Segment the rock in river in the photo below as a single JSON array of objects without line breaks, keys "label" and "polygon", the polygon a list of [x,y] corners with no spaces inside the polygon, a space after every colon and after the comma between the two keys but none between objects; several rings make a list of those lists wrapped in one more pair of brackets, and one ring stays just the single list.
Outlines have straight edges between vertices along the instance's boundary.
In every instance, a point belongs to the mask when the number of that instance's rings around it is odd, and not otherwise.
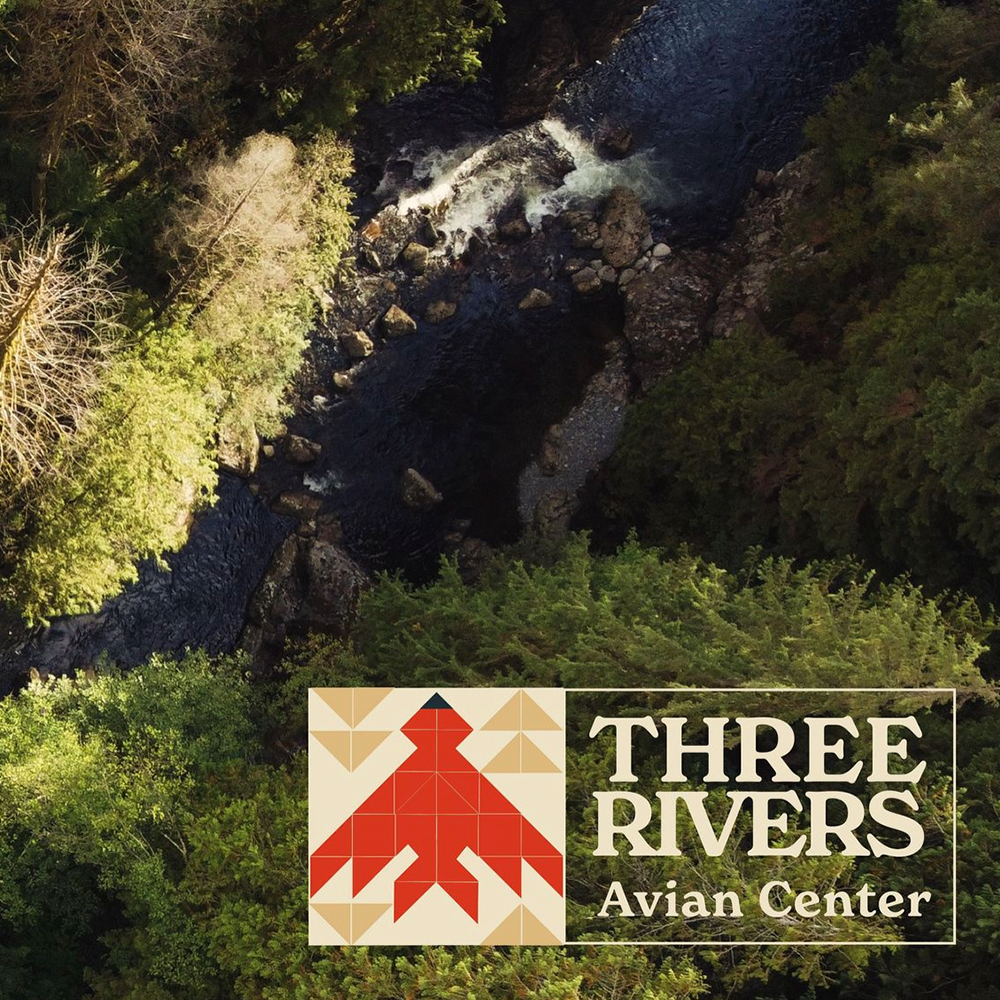
[{"label": "rock in river", "polygon": [[387,312],[383,318],[383,328],[387,337],[395,338],[411,334],[417,330],[417,322],[399,306],[394,304]]},{"label": "rock in river", "polygon": [[285,454],[290,461],[300,464],[311,464],[319,458],[322,448],[320,444],[298,435],[291,434],[286,439],[284,445]]},{"label": "rock in river", "polygon": [[287,516],[295,517],[303,521],[312,521],[318,514],[322,505],[322,498],[314,494],[307,492],[288,491],[279,495],[271,507],[275,513]]},{"label": "rock in river", "polygon": [[550,307],[553,302],[552,296],[543,290],[538,288],[534,288],[523,297],[518,306],[519,310],[528,310],[546,308]]},{"label": "rock in river", "polygon": [[405,264],[416,274],[424,274],[428,268],[430,255],[430,250],[425,246],[416,242],[410,242],[405,248],[402,253],[402,258]]},{"label": "rock in river", "polygon": [[593,268],[588,266],[576,272],[572,277],[572,283],[575,291],[580,294],[587,295],[600,291],[602,284],[601,280],[597,273]]},{"label": "rock in river", "polygon": [[436,300],[428,305],[423,316],[427,322],[435,324],[445,321],[455,315],[458,307],[456,303],[443,300]]},{"label": "rock in river", "polygon": [[403,501],[408,507],[417,510],[429,510],[443,501],[443,497],[430,481],[413,468],[409,468],[404,471],[401,478],[401,493]]},{"label": "rock in river", "polygon": [[364,331],[357,330],[341,335],[341,342],[348,357],[354,360],[361,360],[371,355],[374,351],[374,345],[370,337]]},{"label": "rock in river", "polygon": [[614,268],[622,268],[633,264],[642,252],[644,242],[650,234],[649,221],[637,194],[628,187],[617,187],[610,193],[600,224],[600,236],[603,241],[602,253],[605,261]]}]

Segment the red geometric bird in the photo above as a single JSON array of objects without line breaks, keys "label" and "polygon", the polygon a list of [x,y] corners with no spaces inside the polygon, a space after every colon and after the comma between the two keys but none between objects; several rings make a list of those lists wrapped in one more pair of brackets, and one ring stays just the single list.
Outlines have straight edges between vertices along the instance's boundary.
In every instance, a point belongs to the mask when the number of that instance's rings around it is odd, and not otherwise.
[{"label": "red geometric bird", "polygon": [[473,920],[478,920],[478,882],[457,858],[467,846],[520,896],[521,892],[521,861],[525,861],[561,896],[563,891],[563,857],[456,748],[473,730],[437,693],[401,729],[416,747],[412,753],[310,857],[310,893],[311,897],[353,858],[352,895],[356,895],[408,845],[418,856],[395,882],[393,920],[397,920],[435,884],[439,885]]}]

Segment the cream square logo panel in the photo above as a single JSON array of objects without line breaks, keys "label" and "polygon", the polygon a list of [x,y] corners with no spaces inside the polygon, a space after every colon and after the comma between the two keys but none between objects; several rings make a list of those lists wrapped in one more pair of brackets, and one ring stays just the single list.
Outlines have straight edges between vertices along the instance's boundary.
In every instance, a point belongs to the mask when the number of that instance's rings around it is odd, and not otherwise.
[{"label": "cream square logo panel", "polygon": [[565,788],[565,693],[557,689],[420,689],[326,688],[309,691],[310,944],[318,945],[462,945],[559,944],[564,940]]}]

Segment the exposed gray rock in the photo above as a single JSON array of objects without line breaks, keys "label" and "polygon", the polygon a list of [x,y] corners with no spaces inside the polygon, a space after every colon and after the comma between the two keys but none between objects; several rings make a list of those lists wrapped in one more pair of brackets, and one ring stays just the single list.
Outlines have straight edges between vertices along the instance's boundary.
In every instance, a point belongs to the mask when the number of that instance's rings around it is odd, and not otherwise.
[{"label": "exposed gray rock", "polygon": [[540,499],[534,514],[534,526],[541,534],[551,538],[562,538],[567,535],[570,521],[578,506],[577,498],[563,491],[556,491],[545,495]]},{"label": "exposed gray rock", "polygon": [[322,451],[322,445],[299,435],[290,434],[284,441],[284,451],[290,461],[300,464],[311,464],[318,459]]},{"label": "exposed gray rock", "polygon": [[307,491],[288,491],[279,495],[271,506],[276,514],[298,518],[303,521],[311,521],[315,519],[322,506],[322,498]]},{"label": "exposed gray rock", "polygon": [[529,310],[547,308],[553,304],[552,296],[547,292],[538,288],[534,288],[523,297],[518,306],[519,310]]},{"label": "exposed gray rock", "polygon": [[316,536],[319,541],[335,545],[341,544],[343,537],[343,528],[340,519],[334,514],[327,514],[320,516],[317,520],[317,527]]},{"label": "exposed gray rock", "polygon": [[288,637],[299,637],[311,632],[321,632],[341,637],[348,633],[353,622],[360,596],[369,583],[368,575],[331,539],[336,536],[335,518],[325,523],[322,518],[317,536],[306,538],[293,534],[280,546],[250,604],[247,625],[241,638],[241,647],[250,654],[253,667],[262,669],[278,660]]},{"label": "exposed gray rock", "polygon": [[530,225],[524,216],[519,216],[504,223],[498,227],[498,234],[503,240],[514,242],[523,241],[528,239],[532,236],[532,231]]},{"label": "exposed gray rock", "polygon": [[414,223],[413,218],[401,216],[394,204],[382,209],[362,227],[359,234],[363,245],[376,254],[381,263],[396,260],[405,246],[412,240]]},{"label": "exposed gray rock", "polygon": [[414,333],[418,327],[415,320],[399,306],[394,304],[386,313],[383,318],[382,323],[385,334],[392,339]]},{"label": "exposed gray rock", "polygon": [[598,274],[601,281],[606,284],[612,284],[616,282],[618,277],[618,274],[614,267],[610,265],[605,265],[599,270]]},{"label": "exposed gray rock", "polygon": [[675,369],[678,364],[706,335],[707,324],[714,307],[718,276],[723,262],[706,253],[692,252],[682,257],[678,254],[670,263],[636,277],[624,290],[626,320],[624,334],[631,347],[634,367],[644,391],[648,391],[657,380]]},{"label": "exposed gray rock", "polygon": [[650,232],[649,222],[638,195],[628,187],[616,187],[609,195],[600,224],[600,237],[603,241],[603,258],[611,267],[620,268],[631,265],[642,252],[644,241]]},{"label": "exposed gray rock", "polygon": [[305,588],[296,618],[296,622],[311,629],[331,631],[338,635],[346,634],[351,624],[360,594],[368,582],[367,574],[336,545],[317,539],[304,546]]},{"label": "exposed gray rock", "polygon": [[262,456],[267,459],[272,459],[275,454],[275,447],[271,444],[264,444],[261,449]]},{"label": "exposed gray rock", "polygon": [[818,175],[817,155],[812,151],[793,160],[774,175],[760,175],[731,236],[711,251],[673,250],[663,243],[653,246],[646,271],[623,287],[626,316],[624,333],[631,347],[633,371],[645,393],[662,377],[675,369],[688,352],[711,337],[727,338],[739,324],[759,325],[770,306],[769,293],[777,269],[786,269],[823,251],[824,237],[821,233],[789,255],[782,233],[786,214],[815,185]]},{"label": "exposed gray rock", "polygon": [[425,321],[435,324],[442,322],[454,316],[457,311],[458,307],[456,303],[443,300],[436,300],[429,305],[425,311],[424,315]]},{"label": "exposed gray rock", "polygon": [[539,471],[545,476],[554,476],[559,470],[561,463],[562,429],[560,425],[552,425],[543,439],[541,450],[538,459]]},{"label": "exposed gray rock", "polygon": [[416,510],[429,510],[443,501],[443,497],[430,481],[413,468],[409,468],[403,472],[400,484],[402,500],[410,508]]},{"label": "exposed gray rock", "polygon": [[590,267],[585,267],[575,273],[572,277],[572,283],[575,291],[580,294],[587,295],[600,291],[602,284],[601,280],[596,271]]},{"label": "exposed gray rock", "polygon": [[371,270],[377,272],[382,270],[383,264],[377,252],[370,246],[362,246],[360,255],[362,262]]},{"label": "exposed gray rock", "polygon": [[416,274],[424,274],[428,268],[430,256],[430,249],[416,242],[410,242],[404,249],[402,253],[402,259],[405,265]]},{"label": "exposed gray rock", "polygon": [[242,432],[230,426],[224,425],[220,433],[217,445],[217,460],[221,468],[243,478],[249,478],[256,470],[260,452],[260,447],[257,435],[253,430]]},{"label": "exposed gray rock", "polygon": [[354,380],[349,372],[335,372],[332,377],[332,382],[337,392],[348,393],[354,390]]},{"label": "exposed gray rock", "polygon": [[441,233],[432,219],[428,217],[424,222],[423,231],[424,238],[432,245],[436,245],[444,240],[445,236]]},{"label": "exposed gray rock", "polygon": [[575,249],[582,249],[593,248],[595,241],[600,238],[600,231],[597,222],[591,219],[586,219],[572,226],[572,244]]},{"label": "exposed gray rock", "polygon": [[374,344],[369,336],[364,331],[356,330],[341,334],[341,344],[350,359],[359,360],[369,357],[374,351]]}]

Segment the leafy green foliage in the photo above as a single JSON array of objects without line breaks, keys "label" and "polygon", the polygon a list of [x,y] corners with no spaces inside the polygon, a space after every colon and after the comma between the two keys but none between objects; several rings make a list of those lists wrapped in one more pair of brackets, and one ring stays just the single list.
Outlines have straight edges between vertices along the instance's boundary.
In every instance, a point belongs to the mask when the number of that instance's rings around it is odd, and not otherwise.
[{"label": "leafy green foliage", "polygon": [[996,4],[944,8],[929,0],[916,0],[902,7],[903,47],[895,58],[880,49],[859,76],[840,90],[808,129],[826,170],[820,190],[789,224],[791,241],[820,233],[830,249],[778,280],[766,337],[740,330],[664,383],[637,409],[609,475],[611,513],[626,523],[637,523],[647,540],[672,545],[688,539],[716,558],[731,561],[748,544],[762,544],[780,552],[819,555],[854,554],[895,571],[908,570],[935,586],[968,586],[971,566],[983,577],[1000,567],[995,521],[1000,511],[996,480],[998,284],[1000,161],[1000,79],[996,71]]},{"label": "leafy green foliage", "polygon": [[[498,562],[479,586],[464,585],[450,566],[436,583],[418,590],[385,578],[364,602],[356,643],[311,642],[291,661],[278,690],[253,688],[237,660],[214,663],[200,653],[176,662],[158,657],[127,675],[101,669],[100,675],[40,683],[0,704],[0,846],[6,877],[0,885],[0,925],[6,942],[0,987],[12,996],[41,968],[36,997],[83,996],[84,968],[91,996],[104,999],[295,1000],[300,997],[418,998],[539,996],[562,1000],[609,995],[620,1000],[693,1000],[713,988],[747,995],[773,982],[846,986],[857,975],[879,976],[886,958],[875,951],[757,950],[732,963],[711,951],[679,954],[627,949],[422,949],[396,953],[308,948],[304,686],[380,681],[420,684],[549,683],[734,684],[942,684],[984,690],[976,669],[983,625],[966,606],[947,612],[906,584],[879,588],[843,567],[766,562],[738,577],[686,555],[673,561],[631,544],[614,557],[594,557],[578,538],[546,567]],[[961,827],[963,864],[992,865],[996,833],[990,819],[994,724],[984,711],[964,756],[973,790]],[[578,753],[571,802],[607,778],[609,742],[591,741]],[[838,856],[807,861],[817,884],[841,885],[862,875]],[[708,862],[721,887],[765,872],[725,857]],[[983,949],[995,948],[988,889],[973,900]],[[63,929],[58,963],[45,963],[40,927]],[[570,845],[587,867],[586,826],[575,828]],[[932,730],[946,760],[950,727]],[[267,747],[254,734],[271,733]]]},{"label": "leafy green foliage", "polygon": [[[229,766],[251,759],[257,752],[250,725],[253,697],[236,665],[214,665],[201,655],[190,655],[181,664],[157,659],[125,678],[113,673],[96,678],[39,683],[0,706],[0,781],[6,805],[1,820],[5,868],[0,908],[5,944],[3,996],[24,996],[24,983],[31,979],[31,996],[59,998],[84,994],[84,966],[104,960],[96,937],[109,931],[125,915],[136,921],[148,913],[178,913],[170,870],[183,860],[191,790]],[[61,935],[58,949],[47,943],[54,932]]]},{"label": "leafy green foliage", "polygon": [[[7,124],[0,140],[0,215],[5,235],[33,216],[82,233],[129,302],[125,326],[86,420],[60,416],[35,464],[48,471],[27,489],[8,489],[0,529],[0,596],[31,622],[96,608],[136,576],[135,563],[179,548],[195,511],[213,497],[213,452],[226,464],[244,466],[258,448],[258,433],[276,434],[288,409],[285,394],[302,358],[321,292],[332,280],[351,236],[350,150],[328,129],[347,127],[359,100],[412,90],[436,74],[469,80],[479,67],[477,50],[502,12],[495,0],[472,5],[456,0],[244,4],[233,18],[216,3],[98,5],[62,0],[55,4],[0,4],[0,18],[10,14],[8,58],[0,70],[0,108]],[[260,120],[297,136],[261,133],[245,138]]]},{"label": "leafy green foliage", "polygon": [[764,560],[734,574],[687,554],[671,560],[631,542],[612,558],[591,555],[584,537],[576,537],[553,565],[528,568],[519,562],[497,566],[478,588],[467,588],[452,565],[445,563],[440,579],[425,590],[414,590],[399,580],[386,580],[364,600],[354,651],[377,681],[390,684],[465,683],[560,685],[738,686],[763,681],[776,685],[803,686],[846,685],[855,680],[873,685],[982,687],[975,663],[992,622],[982,619],[972,602],[964,602],[947,612],[905,582],[879,586],[851,565],[821,563],[798,569],[788,560]]},{"label": "leafy green foliage", "polygon": [[193,347],[182,332],[171,346],[160,340],[147,350],[119,359],[106,382],[102,400],[71,444],[57,458],[58,475],[32,495],[27,523],[19,526],[20,556],[6,586],[7,596],[29,620],[41,620],[55,613],[97,611],[104,599],[137,577],[137,562],[179,548],[186,540],[191,510],[212,497],[216,476],[213,454],[214,411],[205,389],[185,375],[197,359],[190,354]]},{"label": "leafy green foliage", "polygon": [[263,37],[274,46],[269,61],[277,66],[266,86],[279,116],[309,130],[325,127],[339,129],[348,124],[362,101],[371,98],[384,101],[397,94],[414,91],[434,77],[471,81],[481,67],[478,51],[490,37],[490,26],[503,18],[500,0],[382,0],[375,4],[362,4],[345,0],[311,0],[307,3],[277,3],[264,13]]}]

